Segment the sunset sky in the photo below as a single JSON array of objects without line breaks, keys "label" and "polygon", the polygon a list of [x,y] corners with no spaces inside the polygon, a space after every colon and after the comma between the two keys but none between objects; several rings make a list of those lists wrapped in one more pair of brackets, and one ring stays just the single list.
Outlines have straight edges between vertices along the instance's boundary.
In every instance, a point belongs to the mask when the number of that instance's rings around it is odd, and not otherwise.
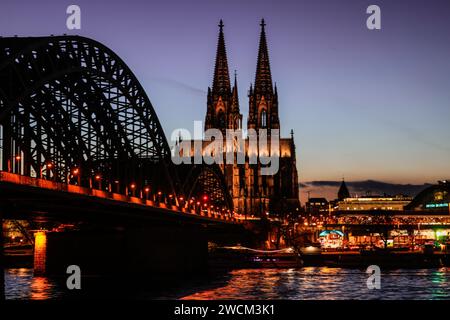
[{"label": "sunset sky", "polygon": [[[215,0],[117,1],[38,1],[2,0],[0,4],[0,36],[39,36],[53,34],[78,34],[96,39],[115,51],[131,68],[149,95],[168,137],[175,128],[193,129],[193,120],[204,120],[206,109],[206,91],[212,80],[219,19],[223,18],[230,72],[237,69],[241,109],[245,124],[248,111],[247,91],[255,73],[260,19],[265,17],[273,79],[278,87],[282,134],[286,136],[294,128],[300,181],[325,180],[363,180],[370,179],[401,183],[422,183],[450,177],[450,27],[449,22],[450,0],[410,0],[381,1],[351,0],[292,0],[288,1],[246,0],[219,1]],[[66,30],[66,7],[71,4],[80,5],[82,12],[82,30]],[[381,7],[382,28],[379,32],[366,29],[366,7],[374,3]]]}]

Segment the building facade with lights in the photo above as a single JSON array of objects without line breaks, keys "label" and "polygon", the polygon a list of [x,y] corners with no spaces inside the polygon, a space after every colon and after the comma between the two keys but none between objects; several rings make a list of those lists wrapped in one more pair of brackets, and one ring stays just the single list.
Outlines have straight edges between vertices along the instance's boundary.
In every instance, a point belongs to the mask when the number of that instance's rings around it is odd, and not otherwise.
[{"label": "building facade with lights", "polygon": [[390,197],[384,196],[365,196],[361,197],[354,197],[346,198],[337,202],[337,210],[342,211],[354,211],[359,210],[363,211],[378,210],[392,210],[399,211],[404,210],[404,207],[410,203],[412,199],[411,197],[401,196]]}]

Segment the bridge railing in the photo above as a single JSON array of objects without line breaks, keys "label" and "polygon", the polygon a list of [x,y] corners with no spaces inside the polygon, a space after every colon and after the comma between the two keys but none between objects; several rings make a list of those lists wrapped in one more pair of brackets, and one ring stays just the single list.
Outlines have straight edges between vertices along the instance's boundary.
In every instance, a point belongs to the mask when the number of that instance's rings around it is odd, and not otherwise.
[{"label": "bridge railing", "polygon": [[239,220],[235,218],[217,213],[209,208],[206,210],[200,210],[200,215],[194,209],[188,209],[185,207],[167,204],[163,202],[157,202],[150,200],[101,190],[89,188],[42,179],[31,177],[0,171],[0,182],[6,182],[20,185],[24,185],[34,187],[50,190],[82,195],[129,203],[146,206],[157,207],[179,213],[181,212],[188,214],[199,215],[210,218],[215,219],[233,222],[239,222]]}]

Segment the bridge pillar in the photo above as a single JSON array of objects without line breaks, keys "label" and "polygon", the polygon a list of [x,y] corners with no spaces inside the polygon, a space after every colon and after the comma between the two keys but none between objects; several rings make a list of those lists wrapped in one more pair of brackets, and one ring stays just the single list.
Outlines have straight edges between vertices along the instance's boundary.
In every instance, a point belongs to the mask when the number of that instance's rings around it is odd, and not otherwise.
[{"label": "bridge pillar", "polygon": [[5,300],[5,266],[4,247],[3,228],[3,218],[2,211],[0,208],[0,301]]}]

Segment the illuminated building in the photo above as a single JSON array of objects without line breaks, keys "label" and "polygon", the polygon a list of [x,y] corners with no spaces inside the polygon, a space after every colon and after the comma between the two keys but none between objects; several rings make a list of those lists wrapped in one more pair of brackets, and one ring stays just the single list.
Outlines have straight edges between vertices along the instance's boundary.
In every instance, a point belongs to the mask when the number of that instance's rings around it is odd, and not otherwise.
[{"label": "illuminated building", "polygon": [[390,197],[388,196],[364,196],[362,197],[346,198],[342,200],[337,202],[337,210],[341,211],[372,210],[403,210],[405,206],[409,204],[412,199],[411,197],[401,196]]},{"label": "illuminated building", "polygon": [[412,210],[416,211],[421,210],[445,212],[450,212],[449,204],[450,202],[450,182],[446,180],[442,180],[444,181],[439,181],[437,185],[430,186],[418,194],[405,208],[407,210]]}]

